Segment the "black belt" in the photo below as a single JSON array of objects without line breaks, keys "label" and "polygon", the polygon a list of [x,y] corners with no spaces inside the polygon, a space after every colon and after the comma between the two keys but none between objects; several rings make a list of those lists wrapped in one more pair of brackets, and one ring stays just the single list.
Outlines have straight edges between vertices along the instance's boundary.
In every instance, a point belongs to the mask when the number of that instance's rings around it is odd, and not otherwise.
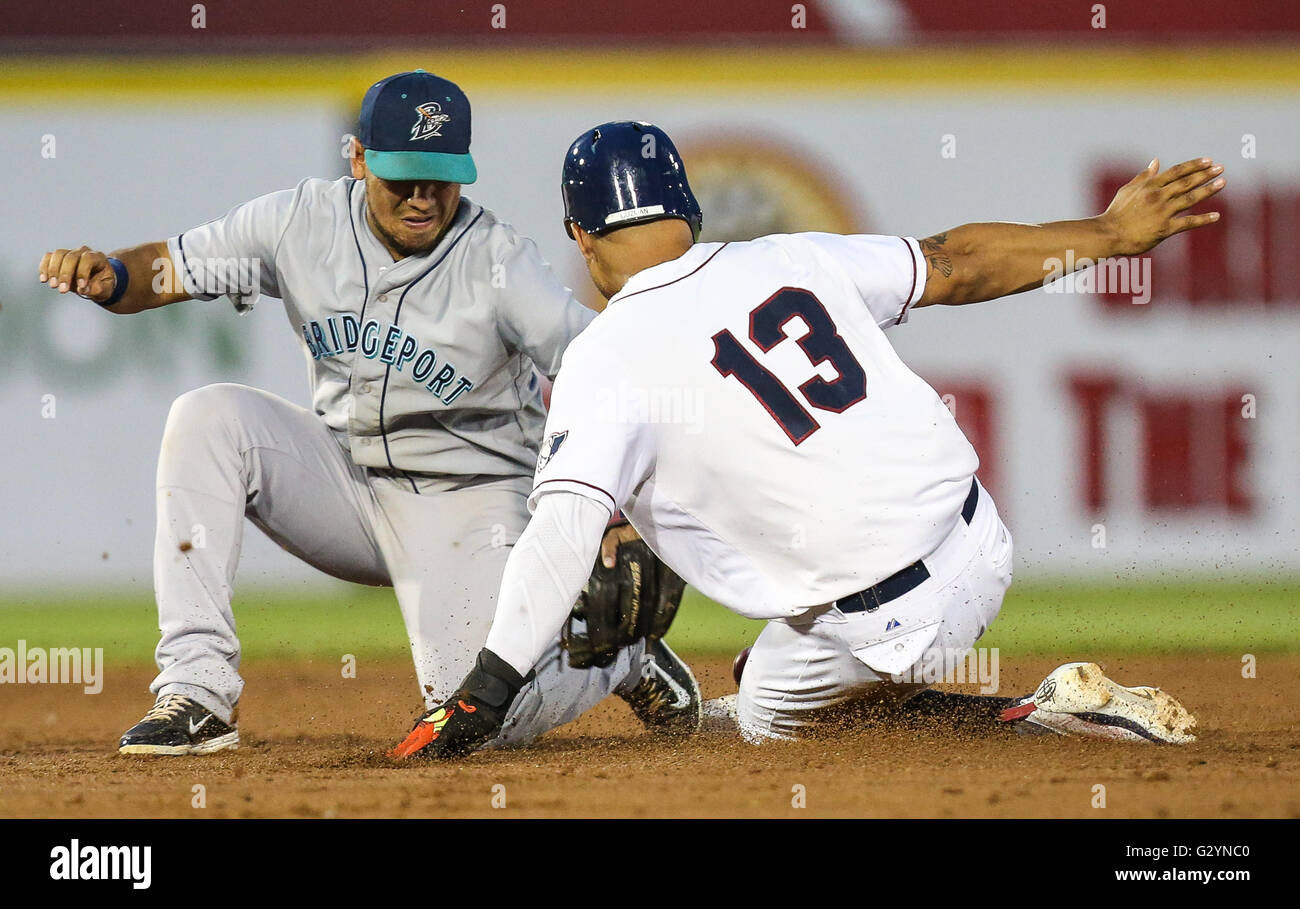
[{"label": "black belt", "polygon": [[[930,573],[923,561],[919,560],[871,587],[837,600],[836,605],[842,613],[873,612],[881,606],[908,593],[930,577]],[[971,524],[978,500],[978,483],[973,479],[969,493],[962,507],[961,516],[966,525]]]}]

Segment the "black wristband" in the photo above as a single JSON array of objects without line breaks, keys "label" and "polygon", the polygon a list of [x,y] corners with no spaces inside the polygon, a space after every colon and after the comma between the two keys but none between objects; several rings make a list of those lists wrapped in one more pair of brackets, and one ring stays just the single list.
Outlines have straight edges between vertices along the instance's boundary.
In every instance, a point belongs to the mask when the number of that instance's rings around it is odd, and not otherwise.
[{"label": "black wristband", "polygon": [[125,265],[120,259],[109,256],[107,260],[115,275],[115,288],[110,297],[103,301],[97,301],[99,306],[107,308],[119,302],[125,293],[129,283],[129,274]]},{"label": "black wristband", "polygon": [[483,648],[479,653],[474,667],[461,685],[458,694],[469,695],[490,707],[500,710],[504,714],[524,686],[536,676],[531,669],[527,676],[522,676],[509,664],[487,648]]}]

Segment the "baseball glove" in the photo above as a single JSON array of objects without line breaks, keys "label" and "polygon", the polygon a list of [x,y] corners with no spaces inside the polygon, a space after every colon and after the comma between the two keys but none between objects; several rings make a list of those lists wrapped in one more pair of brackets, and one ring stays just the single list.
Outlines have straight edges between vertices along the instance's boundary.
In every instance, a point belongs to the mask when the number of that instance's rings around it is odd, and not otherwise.
[{"label": "baseball glove", "polygon": [[685,587],[685,581],[658,558],[642,540],[636,540],[619,545],[615,568],[606,568],[598,555],[594,570],[562,630],[562,642],[573,668],[606,667],[612,663],[620,649],[642,639],[654,642],[666,634],[678,609]]}]

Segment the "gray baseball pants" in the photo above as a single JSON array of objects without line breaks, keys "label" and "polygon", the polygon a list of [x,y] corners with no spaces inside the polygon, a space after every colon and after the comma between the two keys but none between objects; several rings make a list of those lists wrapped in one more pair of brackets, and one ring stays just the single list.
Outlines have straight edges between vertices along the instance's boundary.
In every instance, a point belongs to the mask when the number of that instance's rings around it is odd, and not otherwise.
[{"label": "gray baseball pants", "polygon": [[[150,687],[155,695],[178,693],[192,698],[229,723],[244,684],[239,674],[240,649],[231,602],[246,517],[291,554],[334,577],[358,583],[393,587],[405,622],[421,692],[430,707],[448,697],[471,668],[491,626],[507,556],[528,520],[529,477],[416,477],[417,492],[409,478],[356,466],[338,437],[315,414],[267,392],[236,384],[215,384],[189,392],[174,401],[165,427],[157,473],[157,521],[154,574],[162,637],[155,653],[160,672]],[[616,690],[630,688],[640,679],[644,645],[624,649],[610,668],[583,670],[569,668],[557,640],[516,702],[496,745],[521,744],[573,719]]]}]

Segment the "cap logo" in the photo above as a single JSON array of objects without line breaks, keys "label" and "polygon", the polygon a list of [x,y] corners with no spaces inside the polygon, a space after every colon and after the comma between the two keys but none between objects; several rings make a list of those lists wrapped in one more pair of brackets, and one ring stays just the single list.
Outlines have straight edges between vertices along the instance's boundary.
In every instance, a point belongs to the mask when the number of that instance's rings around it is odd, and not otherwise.
[{"label": "cap logo", "polygon": [[435,136],[441,136],[441,127],[450,120],[450,115],[442,113],[441,105],[437,102],[431,101],[416,106],[417,120],[411,129],[410,141],[416,141]]}]

